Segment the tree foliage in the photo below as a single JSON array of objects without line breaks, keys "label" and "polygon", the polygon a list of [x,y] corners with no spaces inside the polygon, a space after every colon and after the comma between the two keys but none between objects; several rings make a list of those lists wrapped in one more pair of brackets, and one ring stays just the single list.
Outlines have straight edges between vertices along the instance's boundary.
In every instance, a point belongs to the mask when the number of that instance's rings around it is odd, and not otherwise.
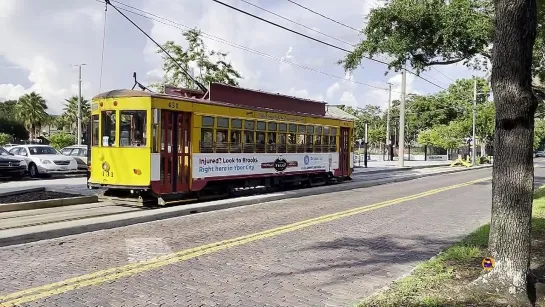
[{"label": "tree foliage", "polygon": [[30,137],[31,139],[35,138],[39,135],[39,131],[41,127],[47,119],[48,115],[46,112],[47,108],[48,108],[45,99],[39,94],[35,92],[31,92],[20,97],[16,105],[15,112],[15,118],[19,121],[24,124],[26,128],[30,133]]},{"label": "tree foliage", "polygon": [[12,139],[12,137],[8,134],[4,133],[0,133],[0,146],[3,146],[7,144],[11,143]]},{"label": "tree foliage", "polygon": [[485,62],[480,61],[474,57],[478,55],[490,57],[489,47],[493,37],[492,8],[492,1],[482,0],[453,0],[448,3],[443,0],[390,0],[385,7],[377,8],[371,11],[368,23],[364,30],[365,38],[342,62],[346,70],[352,70],[359,66],[364,56],[387,55],[392,58],[388,68],[401,69],[406,63],[410,63],[418,72],[432,65],[446,65],[461,62],[467,65],[480,68],[486,68]]},{"label": "tree foliage", "polygon": [[[195,89],[199,89],[191,79],[184,71],[190,73],[192,67],[197,69],[194,72],[194,78],[205,86],[212,82],[224,83],[229,85],[238,86],[238,81],[242,78],[239,72],[233,68],[232,64],[226,60],[228,54],[221,52],[207,49],[202,38],[201,30],[192,29],[182,33],[187,42],[187,48],[184,48],[173,41],[168,41],[161,46],[177,61],[174,61],[169,57],[160,49],[156,52],[162,55],[164,76],[161,83],[150,85],[159,91],[163,91],[165,85]],[[182,66],[183,70],[175,63],[177,62]]]},{"label": "tree foliage", "polygon": [[50,145],[57,149],[61,149],[68,146],[74,145],[74,136],[64,132],[59,132],[51,135],[49,141],[50,141]]}]

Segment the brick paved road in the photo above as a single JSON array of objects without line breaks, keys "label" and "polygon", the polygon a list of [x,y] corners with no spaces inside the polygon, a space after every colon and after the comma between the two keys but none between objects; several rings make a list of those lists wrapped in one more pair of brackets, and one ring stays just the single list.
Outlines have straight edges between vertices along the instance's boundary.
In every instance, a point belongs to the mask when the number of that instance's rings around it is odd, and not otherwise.
[{"label": "brick paved road", "polygon": [[[315,225],[194,257],[184,261],[177,260],[168,265],[159,265],[153,270],[144,269],[131,276],[109,280],[94,279],[93,285],[34,300],[29,306],[349,306],[409,271],[418,262],[428,258],[489,219],[490,183],[482,182]],[[0,248],[0,303],[3,295],[105,269],[147,260],[154,257],[210,243],[246,235],[321,216],[490,176],[490,169],[425,178],[389,185],[274,202],[213,212],[79,235],[22,245]],[[538,169],[538,176],[545,177],[545,171]]]}]

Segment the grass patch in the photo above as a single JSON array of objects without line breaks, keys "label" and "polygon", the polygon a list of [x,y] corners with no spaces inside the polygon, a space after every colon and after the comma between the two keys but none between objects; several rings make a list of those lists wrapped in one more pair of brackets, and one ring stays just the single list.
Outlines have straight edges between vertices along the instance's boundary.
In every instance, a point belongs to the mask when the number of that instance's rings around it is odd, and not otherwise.
[{"label": "grass patch", "polygon": [[[477,229],[461,241],[448,248],[435,257],[417,266],[409,276],[397,280],[386,290],[360,303],[357,307],[400,306],[420,306],[424,307],[441,306],[501,306],[494,297],[468,297],[462,288],[477,278],[482,273],[481,260],[488,255],[487,247],[490,228],[488,224]],[[542,187],[535,192],[534,196],[532,226],[533,230],[532,245],[532,261],[542,262],[545,257],[545,187]],[[536,306],[545,306],[545,301],[541,297]]]}]

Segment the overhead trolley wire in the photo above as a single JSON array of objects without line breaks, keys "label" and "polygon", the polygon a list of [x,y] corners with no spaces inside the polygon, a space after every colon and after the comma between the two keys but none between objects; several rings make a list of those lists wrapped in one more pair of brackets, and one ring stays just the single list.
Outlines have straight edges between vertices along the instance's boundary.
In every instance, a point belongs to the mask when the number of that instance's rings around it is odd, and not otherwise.
[{"label": "overhead trolley wire", "polygon": [[[286,60],[251,48],[240,45],[217,36],[212,35],[206,32],[200,31],[205,38],[218,42],[226,44],[233,47],[244,51],[291,65],[310,71],[331,77],[338,79],[373,88],[387,91],[388,88],[373,85],[353,80],[351,80],[341,76],[329,73],[303,65]],[[117,8],[124,11],[162,24],[168,26],[182,30],[191,28],[182,24],[135,7],[116,0],[111,0],[111,1],[131,9],[120,7]],[[100,3],[104,3],[102,0],[94,0]],[[130,9],[134,10],[139,12],[130,11]],[[150,15],[150,16],[143,15],[145,14]],[[396,91],[392,92],[401,93]]]},{"label": "overhead trolley wire", "polygon": [[[218,0],[211,0],[217,3],[239,12],[257,19],[280,28],[290,32],[314,41],[328,46],[345,52],[349,53],[352,52],[346,49],[326,42],[312,37],[297,31],[288,28],[258,16],[238,8],[232,6],[228,4]],[[440,86],[433,82],[407,69],[403,68],[407,72],[414,75],[419,78],[441,89],[446,90],[444,87]],[[361,57],[389,66],[389,63],[366,56]]]},{"label": "overhead trolley wire", "polygon": [[159,44],[149,35],[120,10],[109,1],[111,0],[104,0],[106,4],[111,6],[119,13],[124,17],[137,28],[154,43],[183,71],[186,76],[190,78],[202,91],[206,93],[208,90],[204,85],[191,76],[171,55]]},{"label": "overhead trolley wire", "polygon": [[257,8],[278,17],[288,21],[305,28],[312,31],[320,34],[338,41],[351,46],[354,48],[355,44],[344,41],[335,37],[319,31],[303,24],[297,22],[278,14],[245,0],[239,0],[249,5]]},{"label": "overhead trolley wire", "polygon": [[333,19],[324,15],[309,8],[291,0],[286,0],[289,2],[304,9],[313,13],[326,19],[345,27],[353,30],[359,33],[361,33],[361,30],[359,30],[350,26]]}]

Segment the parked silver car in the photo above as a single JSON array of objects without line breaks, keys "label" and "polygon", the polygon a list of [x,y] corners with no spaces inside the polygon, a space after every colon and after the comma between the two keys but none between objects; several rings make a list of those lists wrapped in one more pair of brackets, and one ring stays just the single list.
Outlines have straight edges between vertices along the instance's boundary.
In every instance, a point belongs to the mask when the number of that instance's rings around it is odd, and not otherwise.
[{"label": "parked silver car", "polygon": [[31,177],[37,177],[41,174],[49,175],[52,174],[64,174],[77,172],[77,163],[75,159],[71,157],[67,157],[61,154],[53,147],[46,145],[38,145],[33,144],[29,145],[18,145],[8,149],[10,153],[16,156],[22,157],[29,161],[28,166],[28,172]]},{"label": "parked silver car", "polygon": [[87,171],[88,166],[87,163],[87,145],[74,145],[63,148],[59,151],[65,156],[69,156],[75,159],[78,165],[78,171]]}]

